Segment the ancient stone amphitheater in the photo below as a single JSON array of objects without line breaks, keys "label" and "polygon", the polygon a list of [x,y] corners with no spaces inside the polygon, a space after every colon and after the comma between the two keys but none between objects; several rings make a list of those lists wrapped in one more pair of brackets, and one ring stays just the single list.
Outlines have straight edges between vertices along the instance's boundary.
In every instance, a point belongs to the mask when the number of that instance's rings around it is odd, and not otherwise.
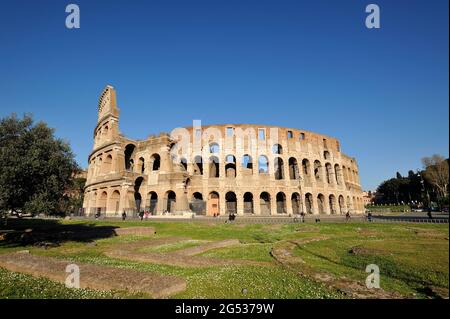
[{"label": "ancient stone amphitheater", "polygon": [[119,216],[125,211],[127,215],[145,211],[152,215],[178,215],[188,213],[211,216],[234,214],[249,216],[287,216],[303,212],[307,214],[357,214],[363,212],[363,202],[356,159],[342,153],[338,139],[298,129],[257,125],[232,125],[202,126],[196,121],[192,127],[174,129],[171,134],[163,133],[158,136],[150,136],[144,140],[132,140],[119,133],[119,110],[116,103],[116,92],[110,85],[103,90],[99,100],[98,121],[94,131],[94,146],[88,160],[89,164],[83,208],[87,215],[99,213],[103,216]]}]

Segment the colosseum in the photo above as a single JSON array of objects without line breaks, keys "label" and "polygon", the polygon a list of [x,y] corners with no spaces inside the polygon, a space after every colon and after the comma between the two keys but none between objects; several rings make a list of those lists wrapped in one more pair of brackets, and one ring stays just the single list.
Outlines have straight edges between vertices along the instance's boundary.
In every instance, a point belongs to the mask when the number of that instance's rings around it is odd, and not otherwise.
[{"label": "colosseum", "polygon": [[89,165],[83,207],[86,215],[98,214],[104,216],[119,216],[124,212],[131,215],[144,210],[152,215],[183,215],[226,216],[231,213],[244,216],[290,216],[301,213],[310,214],[359,214],[363,212],[363,193],[361,189],[356,159],[342,153],[338,139],[299,129],[258,125],[230,124],[210,126],[203,126],[197,121],[190,127],[174,129],[170,134],[164,133],[141,140],[132,140],[122,135],[119,130],[119,110],[116,100],[116,93],[113,87],[107,85],[100,97],[98,105],[98,121],[94,131],[94,147],[88,159]]}]

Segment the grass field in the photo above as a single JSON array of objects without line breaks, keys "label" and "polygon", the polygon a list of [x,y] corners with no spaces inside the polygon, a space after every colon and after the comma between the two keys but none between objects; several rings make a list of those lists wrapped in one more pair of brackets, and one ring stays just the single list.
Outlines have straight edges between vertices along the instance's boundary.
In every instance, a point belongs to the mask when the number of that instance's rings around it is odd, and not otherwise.
[{"label": "grass field", "polygon": [[[280,224],[272,225],[166,222],[112,221],[61,221],[59,225],[54,222],[48,232],[58,232],[58,227],[85,226],[90,228],[102,226],[119,227],[152,226],[156,231],[156,236],[101,236],[87,240],[72,240],[60,242],[59,246],[46,249],[31,244],[26,245],[4,240],[0,242],[0,254],[27,249],[31,254],[61,258],[71,261],[110,266],[182,277],[186,280],[187,288],[183,292],[175,294],[170,298],[348,298],[355,297],[345,292],[346,284],[351,291],[354,284],[364,285],[367,276],[366,265],[377,264],[380,270],[380,287],[386,294],[402,298],[437,298],[448,297],[449,275],[449,225],[419,224],[333,223]],[[175,254],[180,251],[219,240],[238,239],[241,243],[198,253],[198,257],[237,261],[223,266],[197,267],[183,267],[167,264],[158,264],[108,257],[105,252],[120,245],[165,237],[180,237],[180,241],[152,247],[140,247],[140,253]],[[0,268],[0,298],[150,298],[144,293],[131,293],[127,291],[101,291],[90,289],[75,290],[67,288],[62,284],[45,279],[13,272]],[[31,229],[46,231],[48,222],[40,220],[23,220],[11,222],[8,229]],[[282,252],[283,262],[276,258],[276,252]],[[240,260],[255,262],[241,265]],[[374,293],[373,298],[386,296]]]}]

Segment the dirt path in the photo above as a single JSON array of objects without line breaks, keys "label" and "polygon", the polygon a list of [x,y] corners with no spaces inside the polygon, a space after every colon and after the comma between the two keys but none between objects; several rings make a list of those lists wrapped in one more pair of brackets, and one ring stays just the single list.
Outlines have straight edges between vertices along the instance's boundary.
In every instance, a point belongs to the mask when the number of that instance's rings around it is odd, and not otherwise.
[{"label": "dirt path", "polygon": [[293,240],[281,243],[272,249],[271,254],[274,259],[281,265],[303,277],[311,278],[326,285],[328,287],[339,291],[352,298],[363,299],[375,298],[378,299],[383,299],[404,298],[404,296],[394,292],[389,292],[382,289],[368,289],[364,283],[346,278],[337,278],[330,274],[318,271],[306,265],[300,256],[295,256],[293,252],[296,247],[300,247],[308,243],[329,239],[328,237],[322,236],[320,237],[316,237],[298,240]]},{"label": "dirt path", "polygon": [[[80,287],[101,290],[127,290],[131,292],[142,292],[147,293],[154,298],[165,298],[171,295],[184,291],[186,288],[186,281],[182,278],[173,276],[169,276],[148,272],[143,272],[107,266],[94,265],[83,263],[76,263],[80,269]],[[12,271],[26,273],[35,276],[45,277],[49,279],[64,283],[68,274],[66,268],[71,262],[51,257],[38,256],[27,253],[0,254],[0,266]]]},{"label": "dirt path", "polygon": [[161,245],[170,244],[182,241],[189,240],[189,238],[181,238],[172,237],[168,238],[161,238],[118,245],[104,252],[109,257],[142,262],[175,266],[182,267],[206,267],[224,265],[257,265],[264,266],[271,265],[271,263],[237,259],[225,259],[196,256],[195,255],[214,249],[226,247],[239,244],[239,241],[235,239],[219,241],[202,244],[198,246],[181,249],[177,251],[164,253],[137,251],[142,248],[152,247],[156,247]]}]

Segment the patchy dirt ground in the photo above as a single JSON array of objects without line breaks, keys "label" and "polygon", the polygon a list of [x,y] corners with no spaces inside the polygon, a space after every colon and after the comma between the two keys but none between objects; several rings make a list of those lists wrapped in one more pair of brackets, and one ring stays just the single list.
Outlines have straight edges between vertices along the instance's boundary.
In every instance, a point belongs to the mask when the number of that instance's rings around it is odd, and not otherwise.
[{"label": "patchy dirt ground", "polygon": [[182,241],[190,240],[190,238],[170,237],[168,238],[160,238],[152,240],[141,241],[127,244],[123,244],[107,250],[105,254],[110,257],[129,260],[159,264],[169,265],[183,267],[206,267],[222,265],[270,265],[270,263],[264,262],[259,262],[247,260],[224,259],[205,257],[195,255],[214,249],[227,247],[240,244],[236,239],[211,242],[199,245],[200,246],[186,248],[171,252],[164,253],[146,252],[139,251],[140,248],[156,247],[162,245],[176,243]]},{"label": "patchy dirt ground", "polygon": [[320,272],[319,271],[310,269],[300,257],[294,255],[293,252],[296,247],[300,247],[308,243],[329,239],[326,236],[322,236],[300,240],[292,240],[283,242],[272,249],[271,254],[278,263],[301,276],[312,278],[315,280],[324,284],[330,288],[337,290],[352,298],[360,298],[364,299],[371,298],[382,299],[405,298],[399,294],[386,291],[382,289],[369,289],[360,282],[345,278],[335,278],[332,274]]},{"label": "patchy dirt ground", "polygon": [[[124,290],[132,292],[141,292],[146,293],[155,298],[165,298],[171,295],[184,291],[186,288],[186,281],[182,278],[154,273],[136,271],[125,269],[81,263],[77,263],[80,269],[80,287],[102,290]],[[0,266],[5,268],[11,271],[24,273],[39,277],[45,277],[49,279],[64,283],[68,274],[65,269],[71,262],[55,258],[33,255],[26,251],[0,255]]]}]

